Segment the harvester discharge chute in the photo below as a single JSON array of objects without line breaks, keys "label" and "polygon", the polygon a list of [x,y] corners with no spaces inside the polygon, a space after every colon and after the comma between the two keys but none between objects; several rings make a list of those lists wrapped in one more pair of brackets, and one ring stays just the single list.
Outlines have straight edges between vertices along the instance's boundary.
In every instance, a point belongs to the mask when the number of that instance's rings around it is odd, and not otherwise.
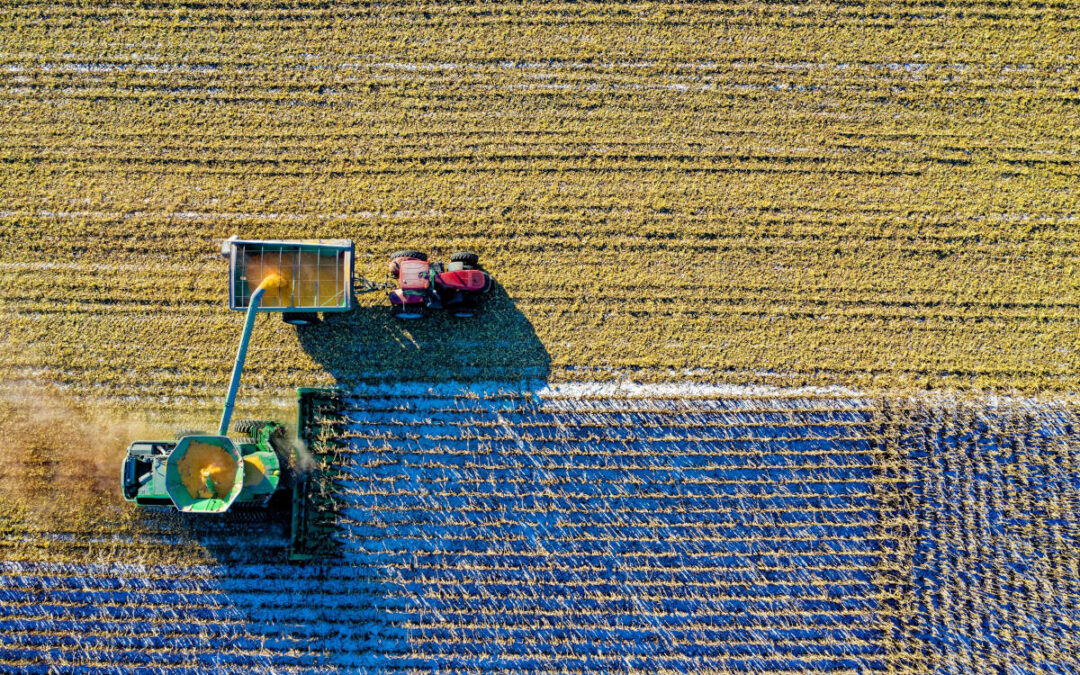
[{"label": "harvester discharge chute", "polygon": [[238,505],[267,506],[275,494],[287,487],[292,488],[291,503],[293,512],[290,555],[295,558],[311,558],[313,535],[305,529],[309,523],[308,482],[297,444],[287,443],[285,426],[275,421],[239,421],[233,430],[247,435],[242,441],[228,437],[233,408],[257,312],[281,312],[285,322],[301,325],[319,322],[319,312],[339,312],[351,309],[353,248],[350,241],[276,241],[241,240],[234,237],[225,241],[221,253],[229,262],[229,307],[247,313],[217,434],[190,433],[174,441],[136,441],[129,446],[122,470],[123,498],[142,506],[170,507],[189,513],[224,513]]}]

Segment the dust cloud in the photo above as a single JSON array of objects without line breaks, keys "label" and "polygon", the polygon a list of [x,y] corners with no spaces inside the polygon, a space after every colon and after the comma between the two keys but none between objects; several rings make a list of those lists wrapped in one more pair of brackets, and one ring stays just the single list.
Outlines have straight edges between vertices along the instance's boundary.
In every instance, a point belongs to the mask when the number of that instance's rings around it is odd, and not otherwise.
[{"label": "dust cloud", "polygon": [[7,519],[26,526],[73,525],[89,517],[102,516],[123,502],[120,492],[121,465],[127,445],[133,440],[160,438],[162,432],[143,423],[119,420],[102,413],[69,404],[58,394],[32,386],[6,386],[0,390],[0,507]]}]

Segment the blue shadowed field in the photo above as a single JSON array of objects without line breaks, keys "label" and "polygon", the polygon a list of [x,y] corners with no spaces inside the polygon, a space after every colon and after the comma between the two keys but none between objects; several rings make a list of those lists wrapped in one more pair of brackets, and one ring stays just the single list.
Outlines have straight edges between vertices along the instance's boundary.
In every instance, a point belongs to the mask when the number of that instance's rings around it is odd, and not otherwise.
[{"label": "blue shadowed field", "polygon": [[284,531],[266,526],[201,539],[221,563],[194,567],[127,565],[110,561],[77,565],[5,563],[0,568],[0,663],[21,663],[20,672],[49,672],[49,663],[73,672],[324,672],[993,672],[998,662],[1025,672],[1074,672],[1078,587],[1076,510],[1080,484],[1071,416],[1060,409],[881,403],[842,392],[719,388],[625,388],[570,384],[534,390],[492,385],[359,388],[323,420],[336,471],[331,494],[338,560],[298,565],[283,562]]},{"label": "blue shadowed field", "polygon": [[344,415],[349,460],[341,487],[347,496],[346,529],[351,558],[381,573],[400,602],[394,607],[408,619],[402,637],[425,664],[454,668],[648,670],[698,671],[702,668],[789,669],[883,666],[882,626],[874,577],[880,551],[879,508],[872,485],[875,451],[868,435],[871,414],[855,401],[839,399],[757,401],[713,398],[528,398],[492,390],[461,398],[427,394],[413,398],[368,396],[351,399]]}]

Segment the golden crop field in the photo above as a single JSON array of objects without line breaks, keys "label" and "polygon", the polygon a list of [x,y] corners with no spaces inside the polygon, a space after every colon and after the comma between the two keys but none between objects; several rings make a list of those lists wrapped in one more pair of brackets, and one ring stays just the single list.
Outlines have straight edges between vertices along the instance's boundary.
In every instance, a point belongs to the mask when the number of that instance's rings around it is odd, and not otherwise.
[{"label": "golden crop field", "polygon": [[[1072,390],[1080,381],[1077,207],[1078,15],[1071,6],[978,2],[942,7],[932,3],[640,5],[513,4],[350,7],[309,3],[205,7],[173,3],[107,6],[42,3],[9,4],[0,14],[0,270],[0,377],[55,383],[76,397],[141,408],[212,410],[222,395],[243,317],[225,308],[225,265],[214,253],[224,237],[347,237],[356,242],[360,273],[381,280],[388,253],[408,246],[445,256],[461,248],[475,249],[506,292],[486,319],[467,329],[437,319],[403,329],[373,306],[308,339],[269,318],[258,325],[240,398],[287,395],[292,387],[400,375],[419,378],[521,376],[708,380],[980,389]],[[359,297],[362,305],[386,305],[378,293]]]},{"label": "golden crop field", "polygon": [[[1080,64],[1080,4],[991,1],[642,3],[0,2],[0,672],[341,673],[921,673],[1076,672],[1080,479]],[[248,239],[352,239],[359,276],[383,282],[390,253],[415,248],[445,262],[454,251],[474,250],[497,283],[476,320],[434,314],[409,324],[390,317],[384,293],[358,293],[354,310],[296,329],[271,314],[257,319],[235,417],[273,417],[296,427],[310,454],[288,455],[311,499],[246,512],[183,514],[120,503],[120,465],[131,440],[170,437],[173,424],[209,430],[220,412],[244,316],[228,309],[228,272],[218,248],[232,234]],[[308,519],[320,558],[296,563],[290,513]],[[328,387],[307,412],[296,413],[297,387]]]}]

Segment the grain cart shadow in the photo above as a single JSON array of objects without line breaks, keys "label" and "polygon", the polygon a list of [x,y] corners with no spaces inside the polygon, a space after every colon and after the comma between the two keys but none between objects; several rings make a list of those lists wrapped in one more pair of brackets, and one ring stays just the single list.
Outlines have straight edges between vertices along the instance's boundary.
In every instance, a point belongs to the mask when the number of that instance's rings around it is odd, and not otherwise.
[{"label": "grain cart shadow", "polygon": [[359,384],[380,381],[410,381],[441,382],[546,380],[550,370],[550,357],[528,320],[497,281],[492,290],[484,299],[481,313],[475,318],[456,318],[439,311],[431,311],[422,319],[404,321],[391,316],[384,297],[378,305],[360,306],[347,314],[328,314],[322,324],[297,328],[298,338],[306,352],[336,378],[338,385],[346,389]]},{"label": "grain cart shadow", "polygon": [[353,457],[343,455],[342,445],[348,444],[350,417],[339,412],[348,408],[349,393],[364,385],[386,388],[389,400],[397,396],[409,397],[416,389],[444,383],[482,383],[482,389],[494,383],[519,389],[543,386],[550,371],[550,358],[530,323],[498,282],[484,299],[481,314],[472,318],[458,318],[434,310],[421,319],[405,321],[392,316],[384,299],[377,305],[363,305],[346,314],[326,314],[323,323],[296,329],[303,348],[335,378],[339,391],[313,390],[300,396],[300,418],[308,420],[299,431],[312,467],[305,492],[309,497],[299,516],[293,516],[293,529],[307,533],[299,545],[301,557],[309,551],[321,558],[337,558],[340,554],[338,524],[341,511],[350,507],[349,497],[341,491],[341,467],[351,465]]}]

